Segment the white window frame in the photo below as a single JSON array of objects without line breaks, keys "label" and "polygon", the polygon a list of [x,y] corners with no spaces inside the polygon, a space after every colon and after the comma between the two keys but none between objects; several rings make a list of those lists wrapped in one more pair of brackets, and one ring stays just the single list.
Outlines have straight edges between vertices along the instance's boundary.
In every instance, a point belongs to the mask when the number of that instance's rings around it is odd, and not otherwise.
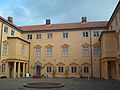
[{"label": "white window frame", "polygon": [[3,44],[3,55],[8,55],[8,44]]},{"label": "white window frame", "polygon": [[52,48],[47,48],[47,56],[52,56]]},{"label": "white window frame", "polygon": [[41,39],[41,34],[36,34],[36,39]]},{"label": "white window frame", "polygon": [[47,74],[48,73],[52,73],[52,67],[51,66],[47,66],[46,69]]},{"label": "white window frame", "polygon": [[89,47],[85,46],[84,48],[83,46],[83,56],[89,56]]},{"label": "white window frame", "polygon": [[27,39],[30,40],[32,39],[32,34],[28,34],[30,35],[27,35]]},{"label": "white window frame", "polygon": [[[71,66],[71,72],[72,74],[76,74],[77,73],[77,67],[76,66]],[[76,67],[76,70],[75,70]],[[75,71],[74,70],[75,70]],[[76,71],[76,72],[75,72]]]},{"label": "white window frame", "polygon": [[87,32],[83,32],[83,37],[89,37],[89,33]]},{"label": "white window frame", "polygon": [[94,56],[100,56],[100,47],[96,46],[98,47],[94,47]]},{"label": "white window frame", "polygon": [[68,33],[66,32],[67,33],[63,33],[63,38],[68,38]]},{"label": "white window frame", "polygon": [[89,73],[89,67],[88,66],[84,66],[83,69],[84,74],[85,73]]},{"label": "white window frame", "polygon": [[68,56],[68,47],[63,47],[62,50],[62,56]]},{"label": "white window frame", "polygon": [[41,48],[35,48],[35,56],[37,57],[41,56]]},{"label": "white window frame", "polygon": [[25,56],[25,47],[23,45],[21,48],[21,55],[24,56]]},{"label": "white window frame", "polygon": [[1,69],[2,73],[4,73],[6,72],[6,64],[2,64],[2,71]]},{"label": "white window frame", "polygon": [[59,66],[57,71],[59,72],[57,73],[64,73],[65,72],[64,67],[65,66]]},{"label": "white window frame", "polygon": [[93,34],[94,37],[99,37],[100,35],[100,31],[94,31]]},{"label": "white window frame", "polygon": [[53,38],[53,34],[52,33],[48,33],[47,36],[48,39],[52,39]]}]

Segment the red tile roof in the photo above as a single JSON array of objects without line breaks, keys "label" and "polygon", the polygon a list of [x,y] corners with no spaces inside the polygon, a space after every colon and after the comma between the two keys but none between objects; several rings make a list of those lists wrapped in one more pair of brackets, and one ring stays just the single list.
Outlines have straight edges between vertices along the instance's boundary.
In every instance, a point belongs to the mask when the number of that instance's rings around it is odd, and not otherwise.
[{"label": "red tile roof", "polygon": [[56,30],[69,29],[78,29],[91,28],[96,28],[101,27],[99,28],[105,27],[106,27],[106,26],[108,22],[109,21],[96,21],[98,22],[94,22],[80,23],[73,23],[59,24],[43,25],[37,25],[29,26],[25,26],[19,27],[23,30],[21,31],[38,31],[39,30],[43,31],[46,30],[44,31],[49,30]]}]

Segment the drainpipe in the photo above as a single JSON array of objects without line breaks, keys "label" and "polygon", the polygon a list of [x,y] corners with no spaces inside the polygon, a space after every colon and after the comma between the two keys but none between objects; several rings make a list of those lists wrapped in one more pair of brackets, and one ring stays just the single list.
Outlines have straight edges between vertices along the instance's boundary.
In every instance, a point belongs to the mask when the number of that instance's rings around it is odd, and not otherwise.
[{"label": "drainpipe", "polygon": [[90,52],[91,65],[91,77],[93,77],[93,65],[92,58],[93,60],[92,53],[92,40],[91,29],[90,30],[90,50],[91,54]]}]

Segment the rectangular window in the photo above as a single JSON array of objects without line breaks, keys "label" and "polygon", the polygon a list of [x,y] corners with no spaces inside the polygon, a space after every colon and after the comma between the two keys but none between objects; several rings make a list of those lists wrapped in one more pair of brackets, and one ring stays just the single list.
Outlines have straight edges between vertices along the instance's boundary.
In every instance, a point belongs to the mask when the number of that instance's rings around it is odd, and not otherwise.
[{"label": "rectangular window", "polygon": [[58,73],[63,73],[64,71],[64,67],[58,67]]},{"label": "rectangular window", "polygon": [[118,64],[118,69],[119,71],[118,72],[120,76],[120,64]]},{"label": "rectangular window", "polygon": [[63,38],[68,38],[68,33],[63,33]]},{"label": "rectangular window", "polygon": [[48,35],[48,39],[52,39],[52,33],[49,33]]},{"label": "rectangular window", "polygon": [[77,73],[77,67],[71,67],[71,73]]},{"label": "rectangular window", "polygon": [[83,37],[88,37],[88,32],[83,32]]},{"label": "rectangular window", "polygon": [[83,56],[89,56],[89,47],[83,47]]},{"label": "rectangular window", "polygon": [[11,36],[14,36],[15,35],[15,31],[12,30],[11,32]]},{"label": "rectangular window", "polygon": [[68,47],[64,47],[62,51],[62,55],[64,56],[68,56]]},{"label": "rectangular window", "polygon": [[4,26],[4,32],[8,33],[8,27],[6,26]]},{"label": "rectangular window", "polygon": [[51,73],[52,72],[52,68],[51,67],[47,67],[47,73]]},{"label": "rectangular window", "polygon": [[37,34],[36,37],[36,39],[41,39],[41,34]]},{"label": "rectangular window", "polygon": [[23,45],[21,48],[21,53],[23,57],[25,53],[25,47]]},{"label": "rectangular window", "polygon": [[100,47],[94,47],[94,56],[100,56]]},{"label": "rectangular window", "polygon": [[47,56],[52,56],[52,48],[47,48]]},{"label": "rectangular window", "polygon": [[6,65],[4,64],[2,64],[2,73],[5,73],[5,69]]},{"label": "rectangular window", "polygon": [[28,35],[27,39],[30,39],[28,40],[32,39],[32,35]]},{"label": "rectangular window", "polygon": [[99,37],[100,36],[100,32],[98,31],[94,31],[93,33],[94,37]]},{"label": "rectangular window", "polygon": [[89,67],[84,67],[84,73],[89,73]]},{"label": "rectangular window", "polygon": [[6,55],[8,54],[8,46],[9,45],[5,44],[3,46],[3,54]]},{"label": "rectangular window", "polygon": [[36,58],[38,56],[40,56],[40,52],[41,52],[40,48],[35,48],[35,54]]}]

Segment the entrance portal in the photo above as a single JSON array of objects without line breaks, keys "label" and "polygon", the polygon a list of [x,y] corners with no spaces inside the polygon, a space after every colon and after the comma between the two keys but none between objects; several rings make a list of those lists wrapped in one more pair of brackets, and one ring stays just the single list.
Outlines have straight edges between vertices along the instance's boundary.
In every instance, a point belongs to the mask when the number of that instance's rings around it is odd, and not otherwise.
[{"label": "entrance portal", "polygon": [[39,76],[40,76],[41,72],[41,67],[40,66],[36,66],[36,75]]}]

